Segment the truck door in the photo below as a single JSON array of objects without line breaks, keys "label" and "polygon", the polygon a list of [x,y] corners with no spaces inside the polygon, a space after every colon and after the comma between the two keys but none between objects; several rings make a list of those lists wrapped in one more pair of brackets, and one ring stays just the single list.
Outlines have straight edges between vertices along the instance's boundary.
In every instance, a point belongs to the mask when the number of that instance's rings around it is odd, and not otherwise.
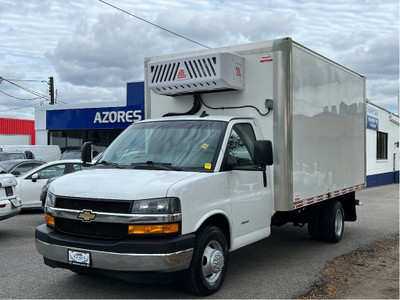
[{"label": "truck door", "polygon": [[272,214],[273,206],[272,202],[271,185],[267,177],[267,187],[264,186],[263,176],[262,172],[253,164],[254,154],[254,145],[256,138],[251,123],[237,123],[232,126],[228,142],[227,151],[237,160],[237,166],[229,173],[228,178],[229,190],[232,207],[233,225],[234,247],[237,248],[265,237],[269,235],[270,231],[270,221]]}]

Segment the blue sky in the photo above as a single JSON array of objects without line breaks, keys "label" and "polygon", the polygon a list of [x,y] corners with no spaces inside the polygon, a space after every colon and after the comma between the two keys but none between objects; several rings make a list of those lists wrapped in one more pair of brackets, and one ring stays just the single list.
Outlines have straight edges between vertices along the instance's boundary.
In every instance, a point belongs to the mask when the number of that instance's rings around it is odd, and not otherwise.
[{"label": "blue sky", "polygon": [[[97,0],[72,0],[64,1],[42,0],[1,0],[0,5],[0,76],[6,79],[35,81],[14,81],[20,85],[48,96],[47,78],[53,75],[59,103],[98,102],[125,102],[126,82],[143,80],[144,57],[202,49],[199,45],[186,41],[112,8]],[[349,68],[367,77],[367,98],[386,109],[394,111],[398,109],[399,73],[399,2],[395,0],[322,0],[318,1],[272,0],[267,1],[247,0],[205,1],[197,0],[163,1],[109,0],[108,2],[152,22],[195,40],[210,47],[218,47],[278,38],[289,36],[296,41]],[[35,96],[3,80],[0,84],[0,117],[11,117],[33,119],[33,106],[47,103],[44,98],[32,100]]]}]

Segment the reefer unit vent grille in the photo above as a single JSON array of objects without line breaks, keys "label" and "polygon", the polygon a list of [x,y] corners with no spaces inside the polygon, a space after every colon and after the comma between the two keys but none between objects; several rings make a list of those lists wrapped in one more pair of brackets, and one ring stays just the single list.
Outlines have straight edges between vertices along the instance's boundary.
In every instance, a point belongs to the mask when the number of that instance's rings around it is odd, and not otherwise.
[{"label": "reefer unit vent grille", "polygon": [[218,53],[167,60],[149,62],[148,67],[148,85],[154,93],[162,95],[174,95],[195,93],[219,90],[244,90],[244,58],[232,53],[224,52]]}]

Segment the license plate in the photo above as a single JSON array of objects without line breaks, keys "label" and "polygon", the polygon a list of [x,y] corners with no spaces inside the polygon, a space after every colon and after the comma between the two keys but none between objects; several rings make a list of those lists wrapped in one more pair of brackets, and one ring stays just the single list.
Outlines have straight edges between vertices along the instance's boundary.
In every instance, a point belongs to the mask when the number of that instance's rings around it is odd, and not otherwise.
[{"label": "license plate", "polygon": [[6,196],[9,197],[9,196],[13,196],[13,191],[12,187],[5,187]]},{"label": "license plate", "polygon": [[10,201],[14,207],[20,207],[22,204],[20,200],[21,199],[15,198],[14,199],[10,199]]},{"label": "license plate", "polygon": [[77,265],[81,266],[90,267],[91,263],[91,257],[89,252],[85,252],[73,250],[68,250],[68,258],[69,264]]}]

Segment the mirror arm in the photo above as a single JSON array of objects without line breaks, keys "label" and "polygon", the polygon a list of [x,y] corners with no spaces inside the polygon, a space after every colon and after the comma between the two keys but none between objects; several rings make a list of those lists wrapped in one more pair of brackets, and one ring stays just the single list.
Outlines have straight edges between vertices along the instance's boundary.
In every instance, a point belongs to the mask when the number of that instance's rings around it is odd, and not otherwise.
[{"label": "mirror arm", "polygon": [[231,168],[230,170],[234,170],[249,171],[262,171],[263,175],[263,183],[264,187],[267,187],[267,182],[266,169],[266,165],[261,165],[257,168],[253,168],[239,167],[236,166]]},{"label": "mirror arm", "polygon": [[266,166],[264,165],[262,165],[263,181],[264,187],[267,187],[267,183],[266,170]]}]

